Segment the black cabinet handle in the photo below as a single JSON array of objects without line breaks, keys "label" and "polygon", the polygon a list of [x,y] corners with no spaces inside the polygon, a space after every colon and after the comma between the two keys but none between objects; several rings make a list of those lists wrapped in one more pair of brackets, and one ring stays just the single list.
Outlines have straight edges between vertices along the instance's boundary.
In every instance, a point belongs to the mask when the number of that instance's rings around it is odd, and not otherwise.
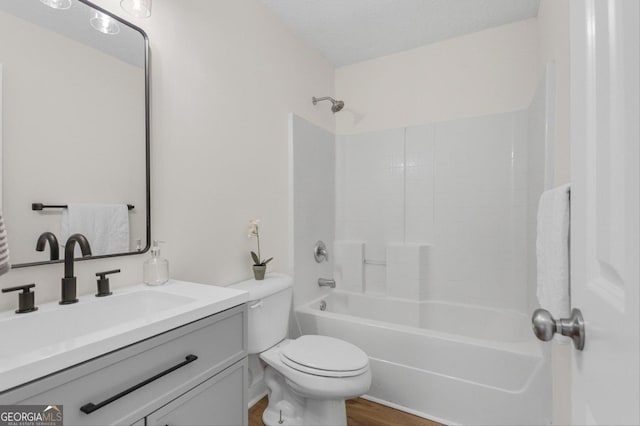
[{"label": "black cabinet handle", "polygon": [[82,406],[80,409],[84,414],[89,414],[115,401],[128,394],[133,392],[142,387],[172,372],[198,359],[198,357],[192,354],[186,356],[185,361],[172,367],[125,390],[97,404],[92,403],[88,403]]}]

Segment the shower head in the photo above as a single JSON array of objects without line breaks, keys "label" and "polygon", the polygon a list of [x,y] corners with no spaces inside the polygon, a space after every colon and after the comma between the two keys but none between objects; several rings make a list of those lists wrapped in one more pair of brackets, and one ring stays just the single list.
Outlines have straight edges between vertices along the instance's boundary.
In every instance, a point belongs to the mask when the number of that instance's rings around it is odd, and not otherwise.
[{"label": "shower head", "polygon": [[342,101],[335,101],[332,106],[331,108],[333,113],[334,113],[338,112],[344,108],[344,102]]},{"label": "shower head", "polygon": [[336,100],[331,97],[322,97],[320,98],[312,97],[312,102],[315,106],[319,101],[327,100],[331,101],[332,105],[331,109],[333,113],[334,113],[338,112],[344,108],[344,102],[342,101]]}]

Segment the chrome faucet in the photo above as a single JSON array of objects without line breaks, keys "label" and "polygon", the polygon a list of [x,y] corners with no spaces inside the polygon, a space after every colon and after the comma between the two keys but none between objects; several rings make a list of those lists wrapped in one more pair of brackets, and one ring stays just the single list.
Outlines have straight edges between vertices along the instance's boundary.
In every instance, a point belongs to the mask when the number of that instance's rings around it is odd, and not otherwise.
[{"label": "chrome faucet", "polygon": [[58,241],[55,235],[51,232],[43,232],[39,237],[36,244],[36,251],[42,252],[45,248],[47,242],[49,243],[50,251],[50,260],[59,260],[59,246]]},{"label": "chrome faucet", "polygon": [[91,250],[89,242],[84,235],[78,233],[70,236],[65,245],[65,255],[64,262],[65,266],[64,271],[64,277],[61,281],[61,297],[60,304],[72,304],[78,302],[76,295],[76,278],[74,275],[74,255],[76,242],[79,244],[83,257],[91,256]]},{"label": "chrome faucet", "polygon": [[318,285],[321,287],[326,287],[335,288],[336,286],[335,280],[333,279],[319,278],[318,281]]}]

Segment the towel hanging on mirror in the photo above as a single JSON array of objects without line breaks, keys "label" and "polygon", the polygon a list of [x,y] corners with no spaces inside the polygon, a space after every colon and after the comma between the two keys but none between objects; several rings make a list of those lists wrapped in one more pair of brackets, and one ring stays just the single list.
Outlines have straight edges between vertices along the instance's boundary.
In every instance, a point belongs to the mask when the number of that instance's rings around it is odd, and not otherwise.
[{"label": "towel hanging on mirror", "polygon": [[9,257],[9,252],[7,236],[3,217],[0,211],[0,275],[6,274],[11,268]]},{"label": "towel hanging on mirror", "polygon": [[[84,235],[89,241],[93,255],[101,255],[125,253],[130,252],[129,220],[127,204],[70,204],[62,212],[61,234],[62,238],[62,246],[72,234],[79,233]],[[81,256],[77,246],[75,257]]]}]

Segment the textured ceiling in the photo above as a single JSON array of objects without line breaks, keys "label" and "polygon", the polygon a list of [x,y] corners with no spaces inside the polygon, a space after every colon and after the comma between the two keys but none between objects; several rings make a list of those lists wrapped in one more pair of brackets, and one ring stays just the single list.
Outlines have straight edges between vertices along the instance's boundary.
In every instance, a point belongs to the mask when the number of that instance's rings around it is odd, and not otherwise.
[{"label": "textured ceiling", "polygon": [[536,16],[540,0],[263,0],[284,22],[310,46],[316,49],[333,65],[340,66],[382,56],[493,27]]}]

